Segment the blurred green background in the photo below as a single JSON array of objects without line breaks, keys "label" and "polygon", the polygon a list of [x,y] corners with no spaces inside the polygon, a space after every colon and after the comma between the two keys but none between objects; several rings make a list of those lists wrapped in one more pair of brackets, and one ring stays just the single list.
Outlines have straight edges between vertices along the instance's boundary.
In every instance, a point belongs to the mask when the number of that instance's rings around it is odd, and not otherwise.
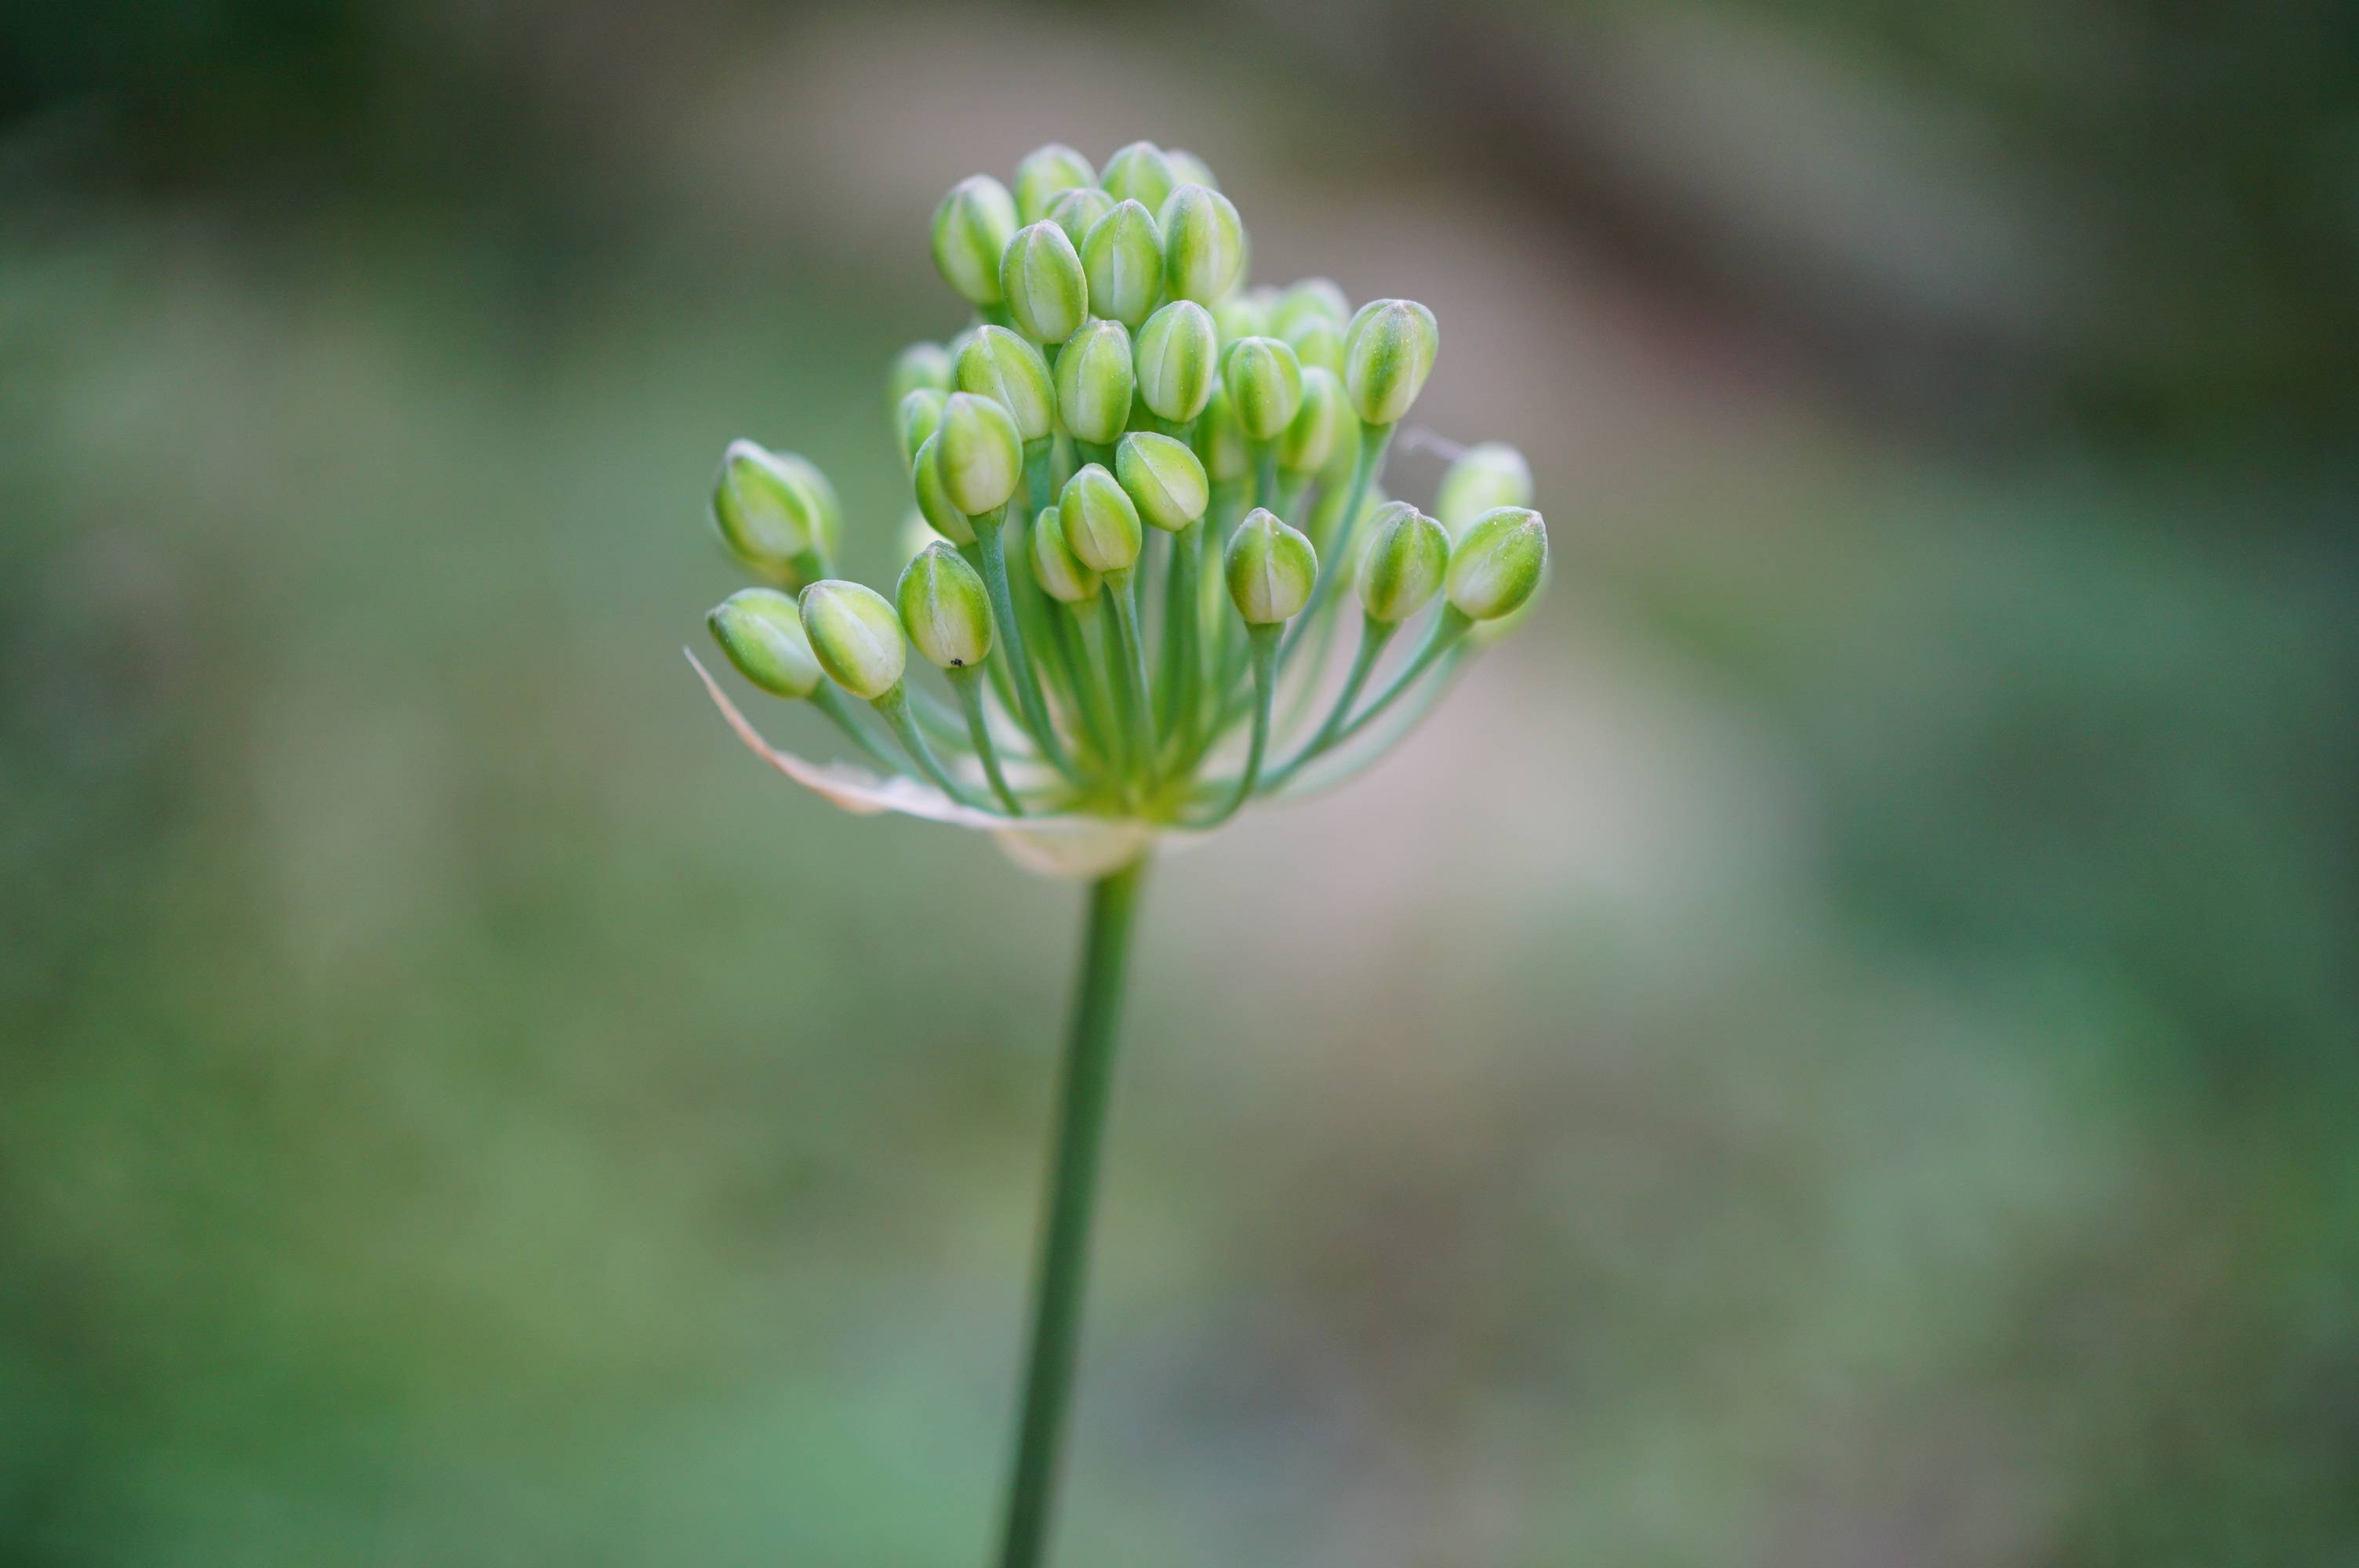
[{"label": "blurred green background", "polygon": [[900,509],[880,381],[897,346],[960,323],[922,238],[940,190],[1054,137],[1099,156],[1141,135],[1205,155],[1244,210],[1264,282],[1310,271],[1434,306],[1446,345],[1419,419],[1531,453],[1558,561],[1546,607],[1384,771],[1310,809],[1266,812],[1155,873],[1119,1093],[1060,1561],[1154,1568],[1240,1564],[2359,1564],[2359,14],[2327,0],[2208,9],[2136,0],[1478,7],[1424,0],[1140,10],[26,0],[0,11],[0,1561],[28,1564],[943,1564],[982,1561],[1005,1447],[1051,1068],[1079,904],[967,834],[839,815],[762,769],[723,730],[677,652],[734,581],[701,519],[712,462],[740,434],[812,455],[844,491],[862,571],[885,572]]}]

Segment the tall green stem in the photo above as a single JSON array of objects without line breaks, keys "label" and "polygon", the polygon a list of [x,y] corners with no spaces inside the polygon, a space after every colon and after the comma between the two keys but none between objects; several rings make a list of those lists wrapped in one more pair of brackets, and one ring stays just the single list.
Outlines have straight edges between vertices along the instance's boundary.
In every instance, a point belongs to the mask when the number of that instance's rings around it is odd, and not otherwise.
[{"label": "tall green stem", "polygon": [[1061,1071],[1054,1148],[1037,1267],[1022,1406],[1008,1488],[1000,1568],[1037,1568],[1043,1559],[1065,1422],[1078,1355],[1089,1242],[1130,935],[1147,862],[1145,855],[1093,883],[1079,982]]}]

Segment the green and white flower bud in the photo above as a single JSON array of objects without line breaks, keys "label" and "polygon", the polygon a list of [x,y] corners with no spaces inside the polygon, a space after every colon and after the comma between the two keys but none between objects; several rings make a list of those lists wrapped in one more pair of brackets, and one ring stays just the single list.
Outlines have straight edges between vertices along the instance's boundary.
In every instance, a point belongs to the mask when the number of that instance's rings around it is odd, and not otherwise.
[{"label": "green and white flower bud", "polygon": [[929,546],[908,561],[898,579],[895,600],[908,640],[930,664],[944,670],[976,666],[988,655],[994,636],[987,589],[980,575],[947,542]]},{"label": "green and white flower bud", "polygon": [[1217,191],[1221,187],[1208,165],[1194,154],[1181,149],[1164,149],[1164,157],[1175,180],[1180,183],[1194,183]]},{"label": "green and white flower bud", "polygon": [[1359,592],[1366,614],[1379,622],[1395,624],[1414,615],[1441,591],[1450,559],[1450,538],[1440,524],[1405,502],[1390,502],[1367,520],[1368,539],[1359,560]]},{"label": "green and white flower bud", "polygon": [[918,387],[905,395],[896,411],[895,419],[897,435],[906,464],[914,463],[918,450],[938,427],[946,395],[932,387]]},{"label": "green and white flower bud", "polygon": [[1055,200],[1068,189],[1093,188],[1097,183],[1096,173],[1086,157],[1077,150],[1064,144],[1049,143],[1027,154],[1016,166],[1013,192],[1019,224],[1031,224],[1046,217]]},{"label": "green and white flower bud", "polygon": [[1100,465],[1092,463],[1079,470],[1067,483],[1060,498],[1059,517],[1065,542],[1074,557],[1090,569],[1102,573],[1127,568],[1137,559],[1143,541],[1140,519],[1133,501],[1114,477]]},{"label": "green and white flower bud", "polygon": [[1391,299],[1370,302],[1353,316],[1343,336],[1344,384],[1358,416],[1367,426],[1396,425],[1413,405],[1433,366],[1438,351],[1438,326],[1430,310],[1415,301]]},{"label": "green and white flower bud", "polygon": [[1092,227],[1079,251],[1083,265],[1090,305],[1098,315],[1120,321],[1134,331],[1143,324],[1161,289],[1162,259],[1160,232],[1148,208],[1135,200],[1123,200]]},{"label": "green and white flower bud", "polygon": [[1286,331],[1276,334],[1294,348],[1299,360],[1306,369],[1315,366],[1341,376],[1343,366],[1343,327],[1321,316],[1310,315],[1299,318]]},{"label": "green and white flower bud", "polygon": [[912,485],[920,517],[935,532],[959,545],[973,544],[976,538],[971,521],[951,497],[943,480],[940,460],[940,436],[939,430],[923,443],[912,461]]},{"label": "green and white flower bud", "polygon": [[1224,195],[1201,185],[1190,183],[1177,187],[1159,210],[1158,221],[1163,241],[1164,283],[1171,297],[1209,304],[1229,294],[1240,276],[1244,259],[1244,230],[1235,207]]},{"label": "green and white flower bud", "polygon": [[1217,483],[1244,479],[1252,470],[1253,459],[1236,416],[1235,406],[1224,383],[1216,380],[1212,396],[1198,421],[1197,444],[1211,479]]},{"label": "green and white flower bud", "polygon": [[1306,535],[1283,523],[1266,509],[1256,508],[1245,518],[1229,542],[1224,557],[1224,574],[1232,600],[1248,626],[1283,623],[1300,611],[1310,596],[1318,570],[1316,552]]},{"label": "green and white flower bud", "polygon": [[1037,343],[1061,343],[1089,318],[1087,281],[1076,247],[1058,224],[1043,220],[1016,231],[1002,257],[1000,281],[1006,308],[1017,330]]},{"label": "green and white flower bud", "polygon": [[811,651],[827,675],[855,696],[872,701],[892,690],[901,680],[907,660],[901,627],[893,607],[878,593],[859,582],[826,579],[804,588],[799,600],[800,617]]},{"label": "green and white flower bud", "polygon": [[888,378],[888,394],[892,406],[897,408],[911,391],[928,387],[946,394],[954,387],[954,372],[951,352],[938,342],[921,341],[908,345],[895,359]]},{"label": "green and white flower bud", "polygon": [[1224,347],[1245,338],[1267,335],[1269,294],[1264,288],[1231,292],[1212,307],[1220,342]]},{"label": "green and white flower bud", "polygon": [[1270,308],[1267,333],[1291,340],[1296,332],[1312,320],[1326,320],[1340,331],[1350,322],[1353,313],[1346,296],[1331,278],[1314,277],[1297,281],[1278,293]]},{"label": "green and white flower bud", "polygon": [[1480,514],[1500,507],[1528,507],[1534,493],[1532,476],[1525,458],[1516,448],[1502,442],[1485,442],[1467,449],[1450,465],[1437,489],[1435,515],[1454,538],[1462,534]]},{"label": "green and white flower bud", "polygon": [[1183,442],[1151,432],[1135,432],[1124,437],[1116,451],[1116,470],[1122,488],[1126,492],[1145,522],[1173,534],[1200,519],[1207,507],[1210,492],[1209,478],[1193,450]]},{"label": "green and white flower bud", "polygon": [[1063,191],[1049,206],[1045,217],[1064,230],[1078,252],[1090,230],[1116,206],[1114,199],[1100,189],[1090,187]]},{"label": "green and white flower bud", "polygon": [[816,467],[796,454],[769,451],[752,440],[739,439],[726,449],[713,492],[711,515],[726,547],[750,570],[779,580],[790,578],[797,571],[796,559],[814,553],[824,561],[832,558],[841,543],[841,508],[832,485]]},{"label": "green and white flower bud", "polygon": [[776,696],[797,699],[809,697],[824,676],[802,627],[795,599],[772,589],[754,588],[738,591],[709,612],[706,620],[715,639],[734,665],[755,686]]},{"label": "green and white flower bud", "polygon": [[1036,519],[1029,534],[1030,557],[1037,582],[1050,598],[1068,604],[1086,603],[1096,599],[1102,587],[1102,574],[1082,563],[1073,553],[1066,539],[1060,507],[1045,508]]},{"label": "green and white flower bud", "polygon": [[1180,424],[1199,417],[1211,397],[1217,369],[1217,332],[1212,314],[1201,305],[1183,298],[1164,306],[1147,320],[1137,338],[1136,372],[1138,394],[1150,411],[1161,418]]},{"label": "green and white flower bud", "polygon": [[971,518],[994,514],[1012,497],[1023,478],[1023,440],[1015,419],[1004,406],[992,398],[963,392],[949,397],[935,438],[936,460],[944,493],[959,511]]},{"label": "green and white flower bud", "polygon": [[1054,373],[1057,409],[1067,430],[1078,440],[1104,444],[1116,440],[1127,425],[1136,385],[1130,336],[1119,321],[1098,318],[1080,329],[1061,348]]},{"label": "green and white flower bud", "polygon": [[936,211],[932,228],[932,251],[938,269],[955,292],[976,306],[988,306],[1001,302],[1000,259],[1017,225],[1016,203],[1005,187],[986,175],[975,175],[956,184]]},{"label": "green and white flower bud", "polygon": [[1445,583],[1451,604],[1478,622],[1508,615],[1530,598],[1541,581],[1548,559],[1545,528],[1540,514],[1525,507],[1495,508],[1474,519],[1459,537],[1450,557]]},{"label": "green and white flower bud", "polygon": [[1221,377],[1231,396],[1239,427],[1249,440],[1265,441],[1275,439],[1296,416],[1303,395],[1301,367],[1291,348],[1281,341],[1266,337],[1248,337],[1231,344],[1222,356]]},{"label": "green and white flower bud", "polygon": [[1141,140],[1122,147],[1108,159],[1097,183],[1118,201],[1136,200],[1150,214],[1159,211],[1178,181],[1167,156],[1152,143]]},{"label": "green and white flower bud", "polygon": [[1054,390],[1047,362],[1038,348],[1006,328],[986,324],[969,334],[955,361],[959,391],[995,402],[1011,416],[1021,442],[1048,438],[1054,427]]},{"label": "green and white flower bud", "polygon": [[1301,397],[1296,415],[1277,438],[1276,455],[1278,468],[1292,474],[1310,474],[1325,469],[1333,458],[1338,444],[1356,421],[1352,421],[1341,384],[1330,371],[1308,366],[1301,371]]}]

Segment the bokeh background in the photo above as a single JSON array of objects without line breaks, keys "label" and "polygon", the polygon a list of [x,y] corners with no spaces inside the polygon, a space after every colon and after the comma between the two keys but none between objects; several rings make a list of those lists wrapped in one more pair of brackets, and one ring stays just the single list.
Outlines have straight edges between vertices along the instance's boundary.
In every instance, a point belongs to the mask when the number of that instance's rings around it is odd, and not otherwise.
[{"label": "bokeh background", "polygon": [[880,383],[893,350],[960,323],[923,243],[940,190],[1054,137],[1099,156],[1141,135],[1203,154],[1242,205],[1265,282],[1311,271],[1435,307],[1446,344],[1419,420],[1531,453],[1558,561],[1547,606],[1385,770],[1312,808],[1265,813],[1155,873],[1119,1092],[1060,1559],[1075,1565],[2359,1564],[2359,643],[2353,524],[2359,512],[2359,15],[2330,0],[2196,8],[2148,0],[1756,0],[1564,8],[1370,0],[1152,9],[23,0],[0,10],[0,1561],[29,1564],[951,1564],[982,1560],[1002,1466],[1052,1065],[1079,902],[954,831],[837,815],[761,768],[725,733],[679,656],[733,579],[701,517],[714,456],[741,433],[814,456],[846,494],[857,568],[886,572],[899,509]]}]

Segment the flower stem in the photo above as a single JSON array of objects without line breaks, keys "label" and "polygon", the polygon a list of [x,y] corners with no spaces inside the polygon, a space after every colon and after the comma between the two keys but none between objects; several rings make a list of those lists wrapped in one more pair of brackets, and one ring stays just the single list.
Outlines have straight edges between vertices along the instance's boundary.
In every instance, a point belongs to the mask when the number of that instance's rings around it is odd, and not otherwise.
[{"label": "flower stem", "polygon": [[813,689],[810,699],[815,707],[833,722],[865,757],[890,774],[903,773],[901,766],[884,752],[859,723],[843,699],[842,693],[831,683],[824,683]]},{"label": "flower stem", "polygon": [[956,803],[976,809],[989,810],[991,806],[946,773],[916,724],[905,686],[898,682],[885,694],[872,700],[872,706],[881,714],[928,779]]},{"label": "flower stem", "polygon": [[998,517],[973,519],[984,567],[984,574],[1001,643],[1005,648],[1023,720],[1049,762],[1070,779],[1076,773],[1048,716],[1015,611],[1005,553],[1004,513]]},{"label": "flower stem", "polygon": [[1089,1240],[1129,938],[1147,860],[1143,856],[1093,883],[1079,983],[1061,1072],[1053,1156],[1036,1271],[1030,1334],[1016,1450],[1009,1480],[1000,1568],[1036,1568],[1043,1559],[1062,1434],[1078,1356]]},{"label": "flower stem", "polygon": [[1237,813],[1255,791],[1260,778],[1269,731],[1275,685],[1275,665],[1281,628],[1276,623],[1250,627],[1250,657],[1256,694],[1248,753],[1241,773],[1229,798],[1209,816],[1189,824],[1201,829],[1220,826]]},{"label": "flower stem", "polygon": [[1125,726],[1131,784],[1142,789],[1151,784],[1158,758],[1148,709],[1150,701],[1137,611],[1132,597],[1135,567],[1105,573],[1103,592],[1113,607],[1116,648],[1115,690]]},{"label": "flower stem", "polygon": [[964,712],[973,748],[980,760],[992,790],[1011,815],[1021,816],[1024,812],[1003,773],[1001,763],[991,735],[983,700],[981,683],[984,677],[980,667],[970,666],[944,672]]},{"label": "flower stem", "polygon": [[1352,666],[1321,728],[1300,751],[1268,780],[1268,788],[1275,790],[1287,783],[1306,762],[1326,752],[1335,743],[1382,651],[1397,628],[1397,623],[1378,621],[1371,615],[1364,618],[1362,638]]}]

